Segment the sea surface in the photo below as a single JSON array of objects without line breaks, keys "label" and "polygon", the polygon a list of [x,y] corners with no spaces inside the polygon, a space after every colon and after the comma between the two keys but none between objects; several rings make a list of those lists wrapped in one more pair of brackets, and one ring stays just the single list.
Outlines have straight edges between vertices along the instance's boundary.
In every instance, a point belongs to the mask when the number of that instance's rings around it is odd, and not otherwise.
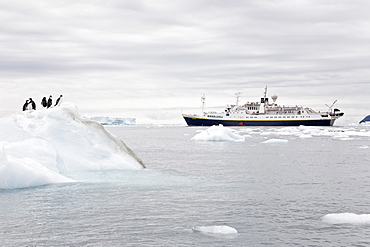
[{"label": "sea surface", "polygon": [[[370,246],[370,222],[365,221],[357,224],[330,224],[322,220],[325,215],[348,213],[360,215],[370,214],[370,126],[304,127],[274,127],[232,128],[236,133],[245,137],[245,141],[196,141],[191,138],[207,127],[163,126],[124,126],[120,127],[106,127],[109,131],[120,138],[144,161],[147,169],[135,171],[100,171],[69,174],[71,178],[78,179],[76,183],[48,185],[34,188],[7,190],[0,190],[0,246]],[[237,233],[211,232],[217,226],[225,226],[235,229]],[[210,232],[193,231],[205,226]]]}]

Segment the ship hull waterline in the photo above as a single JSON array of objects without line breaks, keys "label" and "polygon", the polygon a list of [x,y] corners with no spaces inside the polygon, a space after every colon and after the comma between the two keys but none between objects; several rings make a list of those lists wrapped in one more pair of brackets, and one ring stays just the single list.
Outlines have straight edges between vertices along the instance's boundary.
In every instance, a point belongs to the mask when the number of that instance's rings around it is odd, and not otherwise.
[{"label": "ship hull waterline", "polygon": [[224,126],[298,126],[302,125],[307,126],[333,126],[335,119],[308,119],[286,120],[243,120],[239,119],[235,120],[215,119],[200,118],[183,116],[188,126],[209,126],[222,124]]}]

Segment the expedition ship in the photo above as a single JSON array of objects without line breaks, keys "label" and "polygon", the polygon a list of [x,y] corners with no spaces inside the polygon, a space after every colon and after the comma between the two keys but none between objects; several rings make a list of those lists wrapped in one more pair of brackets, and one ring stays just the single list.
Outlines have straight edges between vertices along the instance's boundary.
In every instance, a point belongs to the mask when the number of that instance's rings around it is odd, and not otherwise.
[{"label": "expedition ship", "polygon": [[260,102],[248,102],[242,106],[238,104],[240,93],[236,93],[237,101],[236,105],[228,105],[224,111],[225,112],[204,112],[204,107],[205,97],[203,94],[202,101],[203,105],[202,109],[203,115],[191,114],[182,114],[188,126],[209,126],[221,124],[225,126],[297,126],[301,125],[312,126],[332,126],[336,120],[345,114],[338,109],[333,107],[336,101],[330,106],[327,105],[329,109],[325,112],[316,111],[310,108],[296,105],[292,106],[279,105],[275,103],[278,97],[276,94],[271,96],[272,101],[271,104],[266,96],[267,92],[267,86],[264,92],[264,97],[261,98]]}]

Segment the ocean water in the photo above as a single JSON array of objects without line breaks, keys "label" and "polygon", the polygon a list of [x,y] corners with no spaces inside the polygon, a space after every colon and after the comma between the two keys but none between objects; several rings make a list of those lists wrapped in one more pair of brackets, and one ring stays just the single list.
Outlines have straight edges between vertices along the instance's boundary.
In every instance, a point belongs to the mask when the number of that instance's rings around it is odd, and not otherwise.
[{"label": "ocean water", "polygon": [[[349,213],[368,216],[370,209],[370,128],[365,126],[323,127],[275,127],[232,128],[235,132],[245,137],[245,141],[197,141],[190,139],[205,128],[178,126],[126,126],[122,127],[106,127],[109,131],[123,140],[146,163],[147,169],[137,171],[113,171],[77,173],[68,175],[79,181],[75,183],[49,185],[32,188],[0,191],[0,246],[370,246],[370,220],[351,223],[329,223],[323,220],[325,215]],[[231,234],[212,232],[218,226],[229,227],[238,231]],[[192,230],[207,228],[210,232]]]}]

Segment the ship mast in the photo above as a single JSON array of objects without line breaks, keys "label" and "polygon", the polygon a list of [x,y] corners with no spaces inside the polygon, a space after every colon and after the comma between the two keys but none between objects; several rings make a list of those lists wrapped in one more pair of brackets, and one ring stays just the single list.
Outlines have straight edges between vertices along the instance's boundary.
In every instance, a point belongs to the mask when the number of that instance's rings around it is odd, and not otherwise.
[{"label": "ship mast", "polygon": [[239,102],[239,97],[240,99],[241,92],[237,92],[236,94],[235,92],[236,102],[236,106],[238,106]]},{"label": "ship mast", "polygon": [[206,98],[204,93],[202,97],[201,96],[202,108],[202,113],[204,113],[205,100]]},{"label": "ship mast", "polygon": [[266,99],[267,93],[267,86],[265,86],[264,97],[264,99]]}]

